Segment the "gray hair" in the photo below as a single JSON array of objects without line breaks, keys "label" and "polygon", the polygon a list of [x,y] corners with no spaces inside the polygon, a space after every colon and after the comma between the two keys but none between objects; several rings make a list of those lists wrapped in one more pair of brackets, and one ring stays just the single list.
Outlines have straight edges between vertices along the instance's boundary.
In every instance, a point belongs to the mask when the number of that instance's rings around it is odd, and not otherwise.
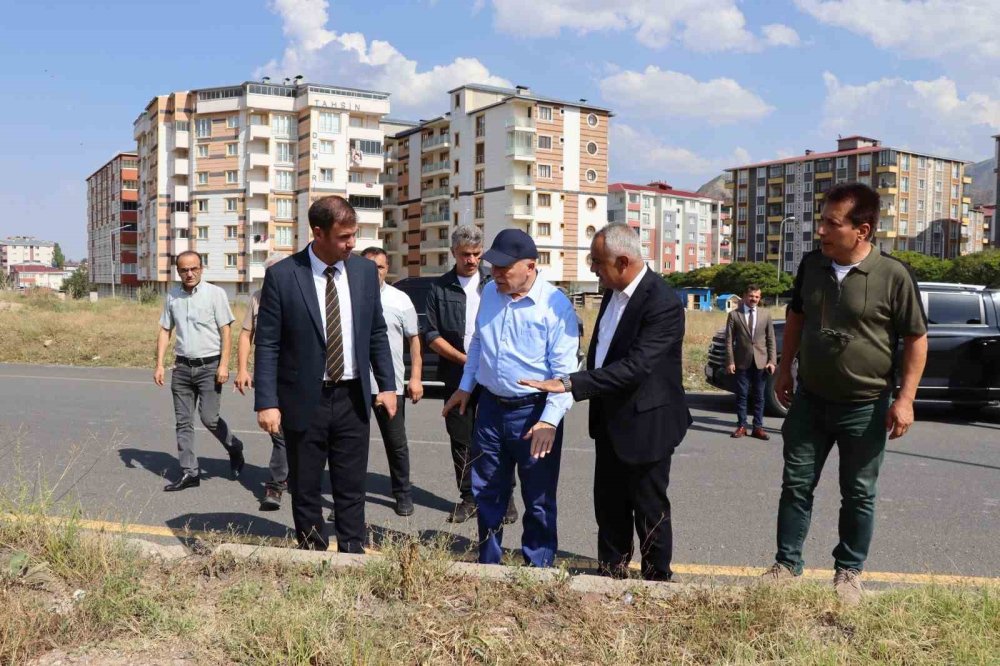
[{"label": "gray hair", "polygon": [[278,253],[271,253],[267,258],[264,263],[265,270],[269,268],[283,259],[284,259],[289,255]]},{"label": "gray hair", "polygon": [[477,225],[467,225],[457,226],[451,235],[451,245],[452,249],[464,246],[482,247],[484,238],[482,232]]},{"label": "gray hair", "polygon": [[612,222],[603,227],[595,234],[595,238],[603,237],[606,248],[613,258],[624,256],[633,259],[642,260],[643,256],[639,236],[628,224],[620,222]]}]

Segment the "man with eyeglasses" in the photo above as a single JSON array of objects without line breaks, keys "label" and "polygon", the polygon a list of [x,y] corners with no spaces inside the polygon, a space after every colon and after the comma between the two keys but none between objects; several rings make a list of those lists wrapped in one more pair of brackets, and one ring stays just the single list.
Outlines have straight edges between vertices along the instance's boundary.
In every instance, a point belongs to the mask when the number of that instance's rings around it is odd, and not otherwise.
[{"label": "man with eyeglasses", "polygon": [[244,466],[243,445],[220,416],[221,391],[229,376],[229,364],[232,342],[230,331],[234,318],[225,293],[221,288],[201,280],[203,267],[200,254],[186,250],[177,256],[175,267],[182,283],[168,292],[161,317],[156,349],[155,385],[163,386],[165,374],[164,359],[172,332],[176,329],[175,362],[171,382],[176,424],[176,437],[182,475],[178,480],[165,486],[163,490],[171,492],[200,486],[200,466],[194,451],[194,414],[196,406],[202,423],[228,451],[232,479],[237,479]]},{"label": "man with eyeglasses", "polygon": [[[801,575],[803,568],[803,546],[810,525],[814,493],[824,464],[834,444],[838,446],[841,504],[838,524],[839,542],[833,552],[835,570],[834,587],[842,603],[853,606],[862,600],[860,576],[872,541],[877,480],[885,452],[887,432],[890,440],[904,436],[914,421],[913,403],[927,355],[927,323],[915,278],[901,261],[881,252],[870,240],[879,220],[880,197],[872,188],[860,183],[842,183],[827,191],[817,230],[821,248],[802,257],[786,319],[782,356],[774,385],[778,400],[790,407],[782,428],[784,469],[777,521],[777,551],[774,563],[764,575],[764,582],[779,583]],[[799,384],[793,395],[792,361],[798,356]],[[901,363],[896,368],[896,349],[902,341]],[[893,400],[898,374],[899,388]]]}]

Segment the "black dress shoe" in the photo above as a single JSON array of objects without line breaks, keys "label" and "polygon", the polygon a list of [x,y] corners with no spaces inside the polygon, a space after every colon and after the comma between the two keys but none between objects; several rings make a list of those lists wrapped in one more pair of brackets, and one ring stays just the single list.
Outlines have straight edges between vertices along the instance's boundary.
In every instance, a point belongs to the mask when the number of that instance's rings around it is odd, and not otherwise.
[{"label": "black dress shoe", "polygon": [[457,504],[456,504],[452,512],[447,519],[448,522],[457,524],[462,523],[475,516],[477,512],[477,507],[473,502],[463,501]]},{"label": "black dress shoe", "polygon": [[185,473],[179,480],[164,487],[164,491],[170,492],[183,490],[189,488],[200,486],[200,476]]},{"label": "black dress shoe", "polygon": [[403,517],[411,516],[414,512],[414,505],[411,497],[407,495],[397,497],[394,509],[396,514]]},{"label": "black dress shoe", "polygon": [[229,452],[231,471],[231,478],[234,480],[238,479],[245,464],[245,460],[242,449],[230,449]]}]

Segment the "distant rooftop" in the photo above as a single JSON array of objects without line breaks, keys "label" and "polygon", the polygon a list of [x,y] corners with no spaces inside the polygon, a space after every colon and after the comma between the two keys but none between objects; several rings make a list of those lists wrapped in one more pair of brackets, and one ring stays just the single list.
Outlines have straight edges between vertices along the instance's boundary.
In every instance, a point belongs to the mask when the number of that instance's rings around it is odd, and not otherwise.
[{"label": "distant rooftop", "polygon": [[55,243],[53,241],[41,240],[33,237],[23,236],[15,236],[0,240],[0,245],[25,245],[37,247],[54,247]]},{"label": "distant rooftop", "polygon": [[971,163],[967,160],[944,157],[907,149],[900,149],[882,145],[878,139],[856,135],[844,137],[837,137],[838,145],[849,141],[870,142],[874,144],[848,149],[825,152],[817,152],[808,150],[802,155],[730,167],[725,171],[733,171],[774,165],[795,163],[801,161],[831,158],[870,153],[877,153],[884,150],[888,150],[940,160],[965,163]]},{"label": "distant rooftop", "polygon": [[635,191],[640,191],[649,192],[662,195],[689,198],[706,199],[720,202],[724,202],[723,199],[700,193],[676,189],[666,183],[660,182],[654,182],[647,185],[643,185],[624,183],[614,183],[608,186],[608,192]]},{"label": "distant rooftop", "polygon": [[531,100],[584,108],[606,112],[612,114],[610,109],[591,104],[584,99],[572,100],[566,100],[555,98],[539,96],[532,93],[529,88],[521,86],[513,89],[487,85],[483,84],[467,84],[450,90],[449,94],[465,89],[479,90],[479,91],[504,95],[510,98],[516,97]]}]

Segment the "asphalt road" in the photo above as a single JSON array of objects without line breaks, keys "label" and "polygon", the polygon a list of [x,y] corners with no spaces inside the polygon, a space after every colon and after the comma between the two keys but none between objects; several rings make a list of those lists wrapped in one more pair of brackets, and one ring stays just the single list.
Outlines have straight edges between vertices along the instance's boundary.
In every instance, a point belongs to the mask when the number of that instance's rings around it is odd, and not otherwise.
[{"label": "asphalt road", "polygon": [[[85,517],[172,528],[225,529],[229,524],[255,535],[284,536],[291,523],[290,507],[264,514],[256,508],[270,453],[270,440],[256,429],[251,399],[225,390],[222,413],[246,445],[247,468],[239,481],[228,481],[228,457],[211,435],[199,428],[196,443],[205,477],[200,488],[172,494],[162,493],[162,484],[178,475],[170,387],[156,388],[146,370],[0,365],[0,480],[9,494],[46,489],[56,498],[81,503]],[[880,482],[876,532],[868,567],[872,571],[1000,577],[1000,409],[987,410],[975,421],[964,420],[943,407],[928,406],[918,409],[918,423],[904,439],[890,443]],[[718,394],[689,395],[695,424],[673,459],[670,489],[675,528],[675,563],[738,566],[767,566],[773,558],[775,513],[780,489],[781,457],[780,420],[767,419],[771,442],[727,437],[733,426],[732,397]],[[373,531],[452,535],[460,547],[475,543],[475,521],[455,526],[444,520],[456,497],[447,439],[440,416],[441,399],[427,399],[407,409],[416,514],[406,520],[393,514],[386,459],[375,427],[371,446],[367,516]],[[586,433],[587,403],[577,404],[568,416],[558,497],[560,548],[562,556],[596,556],[596,526],[592,510],[593,446]],[[834,452],[818,489],[813,523],[806,547],[807,567],[831,568],[839,499]],[[507,529],[504,546],[517,547],[520,529]]]}]

